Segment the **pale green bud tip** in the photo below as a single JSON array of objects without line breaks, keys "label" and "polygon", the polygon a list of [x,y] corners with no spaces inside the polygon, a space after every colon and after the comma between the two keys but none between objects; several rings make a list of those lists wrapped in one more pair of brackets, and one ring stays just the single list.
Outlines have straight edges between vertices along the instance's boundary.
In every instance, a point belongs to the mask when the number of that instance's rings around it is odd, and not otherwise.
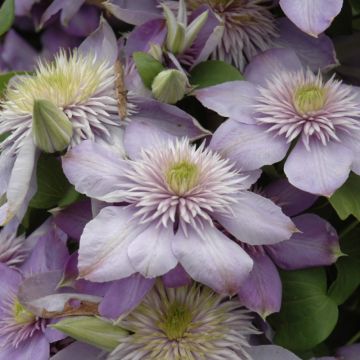
[{"label": "pale green bud tip", "polygon": [[33,115],[32,132],[35,144],[44,152],[51,153],[64,150],[69,144],[71,140],[73,131],[72,124],[64,112],[51,102],[47,100],[35,100],[33,107]]},{"label": "pale green bud tip", "polygon": [[160,72],[154,79],[152,85],[152,92],[155,98],[165,103],[174,104],[178,101],[182,99],[185,94],[187,86],[188,81],[186,75],[180,71],[175,69],[169,69]]},{"label": "pale green bud tip", "polygon": [[166,180],[168,185],[175,193],[179,195],[183,194],[191,189],[197,185],[199,178],[199,171],[198,167],[194,164],[190,163],[186,161],[182,161],[175,164],[170,167],[166,174]]},{"label": "pale green bud tip", "polygon": [[314,85],[308,85],[301,87],[295,92],[294,99],[294,104],[297,110],[302,114],[307,114],[312,113],[319,110],[324,106],[326,99],[326,91],[322,88],[318,86]]},{"label": "pale green bud tip", "polygon": [[159,328],[163,330],[169,340],[178,340],[182,338],[187,330],[192,321],[192,314],[189,308],[184,305],[177,302],[170,305],[168,311],[165,315],[165,319],[158,324]]},{"label": "pale green bud tip", "polygon": [[79,316],[75,317],[68,317],[50,326],[76,339],[107,351],[112,351],[118,346],[121,341],[121,338],[129,334],[128,332],[120,327],[112,324],[112,323],[97,317],[85,316]]},{"label": "pale green bud tip", "polygon": [[13,305],[13,315],[15,320],[17,324],[25,324],[33,322],[36,318],[35,315],[28,310],[20,303],[18,299],[16,299]]}]

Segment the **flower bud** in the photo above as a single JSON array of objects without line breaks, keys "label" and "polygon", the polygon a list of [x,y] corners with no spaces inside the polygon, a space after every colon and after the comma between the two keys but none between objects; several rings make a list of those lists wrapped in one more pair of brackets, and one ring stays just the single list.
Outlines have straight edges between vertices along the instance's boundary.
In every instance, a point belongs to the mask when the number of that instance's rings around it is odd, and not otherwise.
[{"label": "flower bud", "polygon": [[185,74],[179,70],[173,69],[169,69],[160,72],[154,79],[152,86],[152,92],[155,98],[161,101],[169,104],[173,104],[182,99],[186,91],[188,80]]},{"label": "flower bud", "polygon": [[33,107],[33,115],[32,132],[35,144],[42,150],[47,153],[52,153],[64,150],[70,143],[73,131],[72,124],[64,112],[51,102],[47,100],[35,100]]},{"label": "flower bud", "polygon": [[129,332],[109,322],[97,317],[85,316],[79,316],[75,317],[68,317],[50,326],[72,337],[77,340],[108,351],[114,350],[119,344],[122,336],[126,336]]}]

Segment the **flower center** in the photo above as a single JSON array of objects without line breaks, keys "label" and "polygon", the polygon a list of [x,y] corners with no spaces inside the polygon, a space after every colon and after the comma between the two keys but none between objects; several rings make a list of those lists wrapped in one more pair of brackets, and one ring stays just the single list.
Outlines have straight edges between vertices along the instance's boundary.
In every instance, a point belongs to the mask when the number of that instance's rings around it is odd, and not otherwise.
[{"label": "flower center", "polygon": [[192,315],[190,310],[184,305],[177,302],[173,302],[169,307],[165,315],[165,319],[159,323],[159,328],[164,331],[169,340],[178,340],[183,337],[192,321]]},{"label": "flower center", "polygon": [[182,161],[177,163],[176,163],[170,167],[166,174],[166,180],[169,187],[178,195],[182,195],[192,188],[198,183],[199,177],[199,171],[198,167],[194,164],[186,161]]},{"label": "flower center", "polygon": [[297,89],[294,95],[294,104],[297,111],[302,114],[307,114],[312,113],[321,109],[324,107],[326,99],[326,91],[322,88],[318,86],[314,85],[307,85],[301,87]]},{"label": "flower center", "polygon": [[20,303],[18,299],[17,298],[14,302],[13,307],[13,315],[16,323],[19,324],[25,324],[34,322],[36,319],[35,315],[33,314],[22,305]]}]

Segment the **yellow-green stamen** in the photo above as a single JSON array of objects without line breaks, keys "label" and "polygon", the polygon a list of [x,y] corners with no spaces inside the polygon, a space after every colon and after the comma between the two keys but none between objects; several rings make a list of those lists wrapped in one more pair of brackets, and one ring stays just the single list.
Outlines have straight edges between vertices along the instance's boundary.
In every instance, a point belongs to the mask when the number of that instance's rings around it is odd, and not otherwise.
[{"label": "yellow-green stamen", "polygon": [[175,164],[167,171],[166,176],[166,181],[169,186],[176,194],[180,195],[193,188],[197,184],[199,177],[199,172],[198,167],[194,164],[190,163],[186,161],[182,161]]},{"label": "yellow-green stamen", "polygon": [[312,113],[319,110],[324,106],[326,99],[326,93],[324,89],[318,86],[314,85],[308,85],[301,87],[295,92],[294,99],[294,103],[296,110],[302,114],[307,114]]},{"label": "yellow-green stamen", "polygon": [[13,305],[13,313],[16,323],[21,324],[30,323],[36,320],[36,318],[34,314],[33,314],[28,310],[20,303],[18,299],[16,299]]}]

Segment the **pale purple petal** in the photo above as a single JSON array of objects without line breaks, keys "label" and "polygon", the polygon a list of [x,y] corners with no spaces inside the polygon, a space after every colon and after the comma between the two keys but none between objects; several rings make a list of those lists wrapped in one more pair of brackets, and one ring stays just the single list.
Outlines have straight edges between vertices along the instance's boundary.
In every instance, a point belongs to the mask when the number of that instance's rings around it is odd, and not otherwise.
[{"label": "pale purple petal", "polygon": [[200,89],[195,91],[196,98],[206,107],[217,112],[220,115],[224,117],[231,117],[232,119],[242,123],[250,124],[254,124],[255,122],[253,115],[255,111],[254,106],[256,103],[256,99],[259,95],[259,93],[255,86],[249,82],[245,81],[232,81],[209,87]]},{"label": "pale purple petal", "polygon": [[143,231],[144,226],[140,226],[136,223],[131,221],[134,213],[129,207],[112,207],[105,207],[95,218],[86,225],[80,241],[79,258],[79,263],[78,265],[80,276],[91,281],[100,282],[116,280],[127,277],[136,272],[130,262],[127,252],[129,245],[137,235]]},{"label": "pale purple petal", "polygon": [[40,2],[40,0],[17,0],[13,3],[15,3],[15,15],[18,16],[29,16],[31,15],[30,11],[34,4]]},{"label": "pale purple petal", "polygon": [[79,10],[82,5],[86,0],[54,0],[46,10],[42,16],[40,23],[40,26],[43,26],[52,16],[61,11],[61,22],[65,27],[72,18]]},{"label": "pale purple petal", "polygon": [[338,237],[336,231],[329,222],[314,214],[304,214],[293,218],[294,223],[301,232],[293,234],[290,240],[277,244],[266,247],[267,252],[278,266],[286,270],[300,269],[310,267],[332,265],[341,254]]},{"label": "pale purple petal", "polygon": [[35,49],[31,46],[19,35],[15,31],[10,29],[4,38],[4,42],[1,51],[1,58],[7,65],[11,70],[18,71],[29,71],[33,70],[37,60],[38,55]]},{"label": "pale purple petal", "polygon": [[[49,343],[53,343],[64,339],[69,336],[54,328],[47,326],[44,332],[44,334],[46,338]],[[50,324],[54,323],[58,320],[52,320],[48,323]]]},{"label": "pale purple petal", "polygon": [[35,360],[49,360],[50,352],[50,348],[49,343],[46,338],[41,332],[38,332],[30,338],[24,342],[20,343],[17,348],[13,347],[9,347],[4,349],[1,349],[0,354],[0,360]]},{"label": "pale purple petal", "polygon": [[1,152],[0,157],[0,192],[1,196],[6,193],[7,187],[8,189],[8,184],[11,176],[11,172],[14,165],[15,159],[15,158],[12,153],[6,150],[5,150]]},{"label": "pale purple petal", "polygon": [[217,214],[214,216],[220,224],[240,241],[252,245],[264,245],[277,243],[289,239],[296,228],[291,219],[284,215],[280,208],[268,199],[254,193],[247,191],[241,191],[237,197],[235,202],[231,207],[233,215],[229,215]]},{"label": "pale purple petal", "polygon": [[303,66],[295,51],[290,49],[271,49],[255,56],[246,68],[244,75],[246,80],[262,86],[266,86],[268,79],[273,75],[275,71],[297,71],[303,69]]},{"label": "pale purple petal", "polygon": [[285,163],[284,170],[290,183],[300,189],[315,194],[323,195],[329,197],[345,182],[348,177],[354,156],[352,152],[341,143],[331,141],[325,146],[315,140],[310,142],[311,151],[307,150],[302,141],[299,141],[291,152]]},{"label": "pale purple petal", "polygon": [[100,14],[99,9],[93,6],[84,4],[71,20],[66,28],[66,32],[74,36],[84,37],[95,31],[99,23],[100,18]]},{"label": "pale purple petal", "polygon": [[[344,145],[352,151],[354,155],[354,159],[351,168],[355,173],[359,175],[360,173],[360,132],[355,130],[354,130],[350,132],[343,132],[339,134],[339,137]],[[360,105],[360,92],[358,87],[353,87],[354,91],[357,91],[359,94],[358,99]]]},{"label": "pale purple petal", "polygon": [[254,261],[254,265],[252,270],[240,288],[238,294],[240,302],[251,311],[254,311],[261,315],[261,317],[265,319],[269,314],[280,311],[281,303],[282,287],[280,278],[277,269],[269,257],[265,254],[254,249],[248,253]]},{"label": "pale purple petal", "polygon": [[130,0],[132,1],[124,0],[108,0],[104,5],[107,10],[114,16],[119,19],[127,23],[134,25],[140,25],[152,19],[161,17],[161,8],[157,5],[159,5],[158,0]]},{"label": "pale purple petal", "polygon": [[63,349],[50,358],[52,360],[105,360],[108,355],[104,351],[90,345],[79,342],[74,342]]},{"label": "pale purple petal", "polygon": [[173,242],[173,251],[186,272],[195,280],[200,282],[210,287],[219,293],[233,295],[238,291],[242,283],[251,270],[253,263],[251,259],[241,247],[227,237],[221,232],[208,224],[204,224],[204,229],[195,230],[189,227],[187,237],[180,229],[177,233]]},{"label": "pale purple petal", "polygon": [[63,157],[62,162],[64,172],[70,182],[75,185],[76,190],[90,197],[109,202],[116,202],[121,201],[122,197],[121,185],[122,175],[127,166],[126,161],[122,159],[120,155],[113,151],[109,148],[87,140],[67,152],[67,154]]},{"label": "pale purple petal", "polygon": [[327,35],[323,34],[319,35],[319,37],[315,38],[303,32],[295,26],[286,18],[279,18],[277,21],[277,27],[279,31],[279,36],[276,40],[276,44],[282,47],[294,49],[305,68],[308,67],[315,72],[321,69],[327,70],[339,65],[336,55],[335,49],[332,40]]},{"label": "pale purple petal", "polygon": [[[127,155],[132,159],[136,159],[140,157],[143,149],[149,148],[157,146],[163,142],[167,142],[168,140],[175,139],[176,137],[166,132],[160,127],[152,123],[151,118],[147,121],[143,120],[134,120],[129,123],[126,128],[124,135],[124,145]],[[146,136],[139,136],[139,134],[146,134]]]},{"label": "pale purple petal", "polygon": [[318,198],[318,196],[313,194],[308,193],[297,188],[293,186],[285,179],[280,179],[271,183],[265,187],[261,193],[264,196],[270,199],[283,209],[282,210],[285,214],[289,216],[293,216],[298,214],[311,207],[315,202]]},{"label": "pale purple petal", "polygon": [[288,18],[303,31],[315,37],[326,30],[330,25],[332,21],[340,12],[343,4],[343,0],[280,0],[280,6]]},{"label": "pale purple petal", "polygon": [[105,294],[104,298],[100,304],[99,309],[100,315],[112,319],[116,319],[120,316],[132,310],[138,305],[153,286],[155,282],[155,279],[147,279],[138,273],[131,276],[114,282]]},{"label": "pale purple petal", "polygon": [[19,271],[16,270],[9,267],[2,263],[0,263],[0,284],[1,282],[0,291],[0,301],[1,301],[10,293],[8,292],[12,292],[16,289],[17,289],[22,280],[22,277]]},{"label": "pale purple petal", "polygon": [[172,251],[172,242],[174,238],[174,232],[171,226],[166,227],[162,226],[156,226],[156,223],[155,223],[150,225],[139,234],[131,243],[128,248],[128,255],[132,266],[146,278],[153,278],[165,274],[176,266],[178,262]]},{"label": "pale purple petal", "polygon": [[190,276],[188,275],[180,263],[175,268],[169,271],[169,272],[162,276],[162,280],[165,286],[166,287],[170,288],[174,288],[183,286],[190,285],[192,281]]},{"label": "pale purple petal", "polygon": [[262,345],[260,346],[254,346],[247,350],[247,351],[252,358],[254,360],[302,360],[288,350],[279,346],[273,345]]},{"label": "pale purple petal", "polygon": [[86,38],[79,47],[79,51],[85,54],[91,53],[95,53],[98,59],[109,62],[109,63],[114,64],[118,56],[118,49],[116,37],[112,29],[105,19],[101,18],[100,22],[99,27]]},{"label": "pale purple petal", "polygon": [[75,203],[58,212],[55,213],[54,217],[54,221],[57,226],[69,236],[74,239],[79,239],[86,224],[93,218],[92,213],[91,204],[90,200],[86,199]]},{"label": "pale purple petal", "polygon": [[284,158],[290,145],[286,143],[286,140],[281,137],[276,136],[266,131],[266,128],[260,125],[252,125],[242,124],[230,118],[218,128],[213,135],[209,148],[218,152],[225,158],[228,158],[235,163],[237,168],[243,171],[256,170],[265,165],[269,165],[278,162]]},{"label": "pale purple petal", "polygon": [[139,26],[134,29],[130,34],[127,40],[125,48],[126,56],[131,57],[134,52],[140,51],[144,52],[148,52],[152,44],[156,44],[162,46],[166,36],[167,32],[166,24],[163,19],[154,19]]},{"label": "pale purple petal", "polygon": [[360,344],[358,343],[354,344],[345,346],[342,347],[337,350],[336,355],[340,357],[341,360],[358,360],[360,357]]}]

